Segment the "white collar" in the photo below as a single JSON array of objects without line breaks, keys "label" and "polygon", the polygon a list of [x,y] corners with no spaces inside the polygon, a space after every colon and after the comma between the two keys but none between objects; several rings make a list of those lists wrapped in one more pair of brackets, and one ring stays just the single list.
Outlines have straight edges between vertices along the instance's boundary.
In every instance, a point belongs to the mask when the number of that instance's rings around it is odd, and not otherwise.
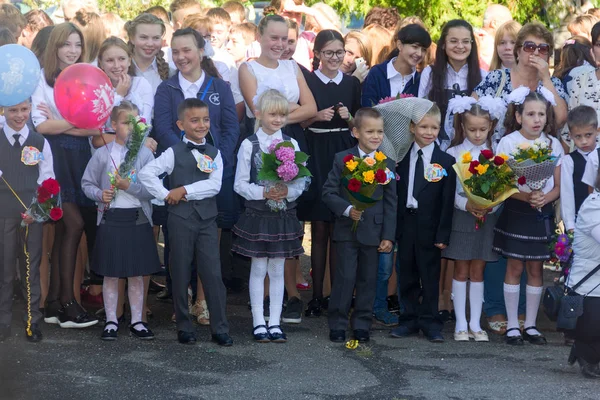
[{"label": "white collar", "polygon": [[579,153],[585,157],[586,157],[591,153],[595,151],[597,151],[598,147],[598,143],[595,148],[595,149],[590,152],[587,153],[578,148],[575,149],[579,152]]},{"label": "white collar", "polygon": [[[387,63],[387,78],[388,80],[396,76],[396,75],[400,75],[401,77],[405,77],[400,72],[396,70],[393,64],[397,58],[398,57],[395,57]],[[409,76],[414,77],[416,73],[416,69],[412,69],[414,70],[408,75],[405,76],[407,77]]]},{"label": "white collar", "polygon": [[375,152],[377,151],[374,151],[368,154],[363,151],[360,147],[361,146],[357,146],[357,149],[358,147],[360,157],[363,158],[366,156],[373,158],[375,157]]},{"label": "white collar", "polygon": [[435,147],[435,142],[434,142],[422,148],[418,147],[420,146],[415,142],[414,142],[411,153],[415,158],[419,150],[422,150],[423,154],[423,156],[427,158],[427,159],[431,159],[433,151],[434,151]]},{"label": "white collar", "polygon": [[256,133],[257,137],[259,140],[259,142],[271,142],[276,139],[283,140],[282,131],[280,130],[271,135],[266,134],[262,129],[263,128],[259,128]]},{"label": "white collar", "polygon": [[343,77],[343,73],[342,72],[338,70],[338,72],[336,76],[332,79],[326,76],[318,69],[314,71],[315,75],[325,84],[329,84],[328,83],[333,81],[336,85],[339,85],[342,81]]},{"label": "white collar", "polygon": [[205,76],[204,72],[202,71],[201,70],[201,75],[199,79],[197,81],[193,82],[188,81],[187,79],[183,77],[182,73],[180,71],[178,74],[179,83],[183,92],[187,92],[190,87],[195,84],[197,86],[197,90],[201,90],[200,89],[203,83]]},{"label": "white collar", "polygon": [[14,139],[13,135],[17,134],[21,135],[20,141],[21,145],[28,137],[29,133],[29,129],[27,125],[26,125],[19,131],[18,132],[13,129],[7,124],[5,123],[3,129],[8,140],[12,142]]},{"label": "white collar", "polygon": [[183,142],[186,143],[191,143],[197,145],[205,145],[206,143],[206,137],[203,139],[201,143],[198,143],[193,141],[189,139],[184,135],[182,139]]},{"label": "white collar", "polygon": [[481,145],[475,145],[467,138],[465,138],[463,142],[463,146],[469,151],[474,150],[472,149],[481,150],[488,149],[488,146],[487,141],[485,142]]},{"label": "white collar", "polygon": [[137,71],[141,72],[139,73],[144,73],[150,70],[158,71],[157,61],[156,60],[156,56],[146,71],[142,71],[137,64],[134,58],[132,58],[132,61]]},{"label": "white collar", "polygon": [[447,64],[447,70],[459,75],[464,75],[468,74],[468,63],[462,66],[458,72],[457,73],[449,62]]}]

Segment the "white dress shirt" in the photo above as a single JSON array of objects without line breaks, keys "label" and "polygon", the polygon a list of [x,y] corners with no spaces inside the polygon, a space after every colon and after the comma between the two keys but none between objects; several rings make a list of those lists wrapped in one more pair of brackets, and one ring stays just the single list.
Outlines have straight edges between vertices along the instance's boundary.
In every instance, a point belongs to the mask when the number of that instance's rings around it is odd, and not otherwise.
[{"label": "white dress shirt", "polygon": [[[575,225],[576,207],[575,203],[574,184],[573,180],[574,164],[572,157],[568,156],[564,156],[561,166],[561,177],[560,194],[561,214],[566,230],[575,230]],[[577,149],[576,151],[580,153],[584,158],[587,161],[590,154]],[[597,150],[592,151],[597,154]]]},{"label": "white dress shirt", "polygon": [[[138,198],[127,193],[123,190],[117,190],[115,198],[111,205],[112,208],[119,208],[123,209],[132,208],[141,208],[141,203]],[[127,150],[124,146],[122,146],[115,141],[111,149],[111,157],[114,161],[118,169],[124,160]],[[111,160],[107,166],[107,172],[113,173],[115,172],[115,168]]]},{"label": "white dress shirt", "polygon": [[239,82],[239,72],[238,67],[231,67],[230,70],[230,85],[234,100],[234,104],[239,104],[244,102],[244,99],[241,93]]},{"label": "white dress shirt", "polygon": [[412,147],[410,153],[410,166],[409,170],[408,183],[407,202],[406,204],[407,208],[411,208],[418,209],[418,202],[413,196],[414,181],[414,177],[418,155],[418,151],[422,149],[423,166],[425,171],[431,163],[432,154],[435,147],[435,142],[428,145],[422,148],[415,142]]},{"label": "white dress shirt", "polygon": [[[234,191],[247,200],[264,200],[264,187],[255,183],[250,183],[250,174],[252,162],[252,150],[253,146],[251,140],[245,139],[242,143],[238,155],[238,160],[234,184]],[[306,182],[306,178],[299,178],[287,183],[288,193],[286,200],[289,202],[295,201],[301,195],[305,188]],[[260,128],[256,133],[261,151],[266,153],[273,141],[277,139],[281,141],[283,140],[281,129],[270,136]],[[300,151],[299,145],[295,139],[290,139],[296,151]]]},{"label": "white dress shirt", "polygon": [[[131,82],[131,86],[125,97],[121,96],[115,92],[114,107],[119,106],[123,100],[129,101],[138,107],[139,111],[139,116],[144,118],[150,124],[153,116],[154,98],[155,93],[152,89],[152,87],[148,81],[142,77],[137,76],[132,78]],[[111,124],[111,119],[110,116],[105,125],[106,130],[112,132],[114,131]]]},{"label": "white dress shirt", "polygon": [[152,88],[153,93],[155,93],[158,87],[162,81],[158,70],[158,66],[155,58],[148,68],[144,72],[140,69],[134,59],[132,59],[132,64],[133,62],[135,68],[136,76],[140,76],[145,78],[150,84]]},{"label": "white dress shirt", "polygon": [[31,116],[34,126],[38,126],[47,120],[47,119],[38,108],[41,103],[45,103],[50,109],[53,119],[60,120],[64,120],[57,107],[54,98],[54,89],[47,84],[44,73],[42,68],[40,79],[38,85],[31,98],[32,106]]},{"label": "white dress shirt", "polygon": [[409,75],[403,76],[400,72],[396,70],[393,64],[396,61],[397,57],[395,57],[387,63],[387,78],[390,84],[391,97],[395,97],[403,92],[408,82],[415,77],[416,69],[412,69],[414,70]]},{"label": "white dress shirt", "polygon": [[[468,76],[468,64],[466,64],[457,72],[448,62],[447,66],[446,85],[445,89],[453,89],[454,84],[458,84],[461,90],[468,90],[468,84],[467,80]],[[421,73],[418,95],[419,98],[426,98],[431,90],[431,75],[432,71],[431,66],[427,66]],[[482,80],[486,77],[487,73],[484,69],[480,69]]]},{"label": "white dress shirt", "polygon": [[[359,146],[358,149],[360,158],[364,158],[368,157],[375,158],[375,151],[372,152],[367,154]],[[352,205],[347,207],[343,214],[344,216],[348,217],[350,216],[350,212],[353,207]]]},{"label": "white dress shirt", "polygon": [[329,82],[333,82],[337,85],[338,85],[342,82],[343,78],[343,74],[342,72],[338,70],[338,72],[336,76],[332,79],[328,77],[321,72],[322,71],[318,69],[314,71],[315,74],[324,84],[328,84]]},{"label": "white dress shirt", "polygon": [[[39,161],[37,165],[38,166],[39,176],[37,181],[38,185],[41,185],[43,181],[49,178],[56,178],[53,169],[53,157],[50,146],[46,139],[44,139],[44,145],[41,151],[43,156]],[[29,135],[29,129],[26,124],[18,133],[7,124],[4,125],[4,132],[6,137],[11,146],[14,146],[15,142],[13,135],[17,134],[21,135],[19,142],[22,148]]]},{"label": "white dress shirt", "polygon": [[[138,175],[139,180],[147,189],[150,193],[158,199],[165,199],[169,193],[158,176],[164,173],[171,174],[173,171],[175,162],[173,149],[169,148],[153,161],[146,165]],[[211,172],[208,179],[195,182],[184,186],[187,193],[185,197],[188,201],[201,200],[216,196],[220,191],[222,183],[223,167],[223,163],[221,155],[219,151],[214,161],[217,165],[216,169]],[[200,153],[197,149],[190,150],[198,162],[200,158]],[[187,143],[191,141],[184,136],[182,142]],[[201,145],[206,143],[205,139],[202,143],[195,143]]]},{"label": "white dress shirt", "polygon": [[598,151],[596,150],[591,153],[588,156],[584,173],[582,178],[582,182],[593,188],[595,187],[598,171],[599,166]]},{"label": "white dress shirt", "polygon": [[[596,191],[588,196],[581,207],[577,219],[572,249],[574,254],[573,265],[571,266],[568,281],[568,286],[572,287],[596,267],[600,262],[600,192]],[[600,286],[596,287],[600,282],[600,274],[596,273],[583,283],[576,291],[579,295],[589,295],[593,297],[600,297]]]},{"label": "white dress shirt", "polygon": [[182,73],[180,71],[178,74],[179,83],[184,94],[185,99],[192,98],[197,98],[198,93],[205,79],[205,73],[201,70],[201,75],[197,81],[193,82],[188,81],[187,79],[183,77]]},{"label": "white dress shirt", "polygon": [[[527,139],[518,131],[516,131],[502,138],[497,147],[497,153],[499,154],[503,153],[512,158],[511,156],[517,149],[520,144],[527,142],[532,145],[536,141],[534,140]],[[556,165],[556,168],[560,166],[562,162],[564,154],[563,148],[559,141],[555,138],[542,133],[542,135],[536,140],[543,140],[551,145],[552,149],[552,155],[560,158]],[[554,179],[552,175],[542,190],[544,194],[549,193],[554,187]],[[526,185],[518,185],[518,189],[522,192],[529,193],[533,191]]]}]

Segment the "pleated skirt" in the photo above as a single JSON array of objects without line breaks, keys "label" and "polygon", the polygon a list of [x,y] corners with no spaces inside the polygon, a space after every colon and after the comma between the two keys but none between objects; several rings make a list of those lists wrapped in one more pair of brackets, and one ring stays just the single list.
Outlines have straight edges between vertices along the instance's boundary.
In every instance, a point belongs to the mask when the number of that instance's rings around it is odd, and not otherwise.
[{"label": "pleated skirt", "polygon": [[449,246],[442,251],[442,257],[454,260],[484,260],[487,262],[496,262],[499,258],[499,254],[493,251],[494,228],[499,215],[496,213],[486,215],[485,222],[479,224],[479,229],[476,229],[477,220],[471,213],[454,208],[452,229]]}]

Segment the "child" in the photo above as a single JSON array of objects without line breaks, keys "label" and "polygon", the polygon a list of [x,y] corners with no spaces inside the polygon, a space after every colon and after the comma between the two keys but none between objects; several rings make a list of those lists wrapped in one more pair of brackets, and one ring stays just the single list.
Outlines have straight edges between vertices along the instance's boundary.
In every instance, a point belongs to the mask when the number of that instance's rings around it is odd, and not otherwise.
[{"label": "child", "polygon": [[214,60],[223,62],[230,68],[235,66],[234,60],[226,50],[226,46],[229,39],[229,31],[232,25],[230,16],[223,8],[213,8],[208,11],[206,15],[210,22],[210,42],[215,52],[214,56],[212,57]]},{"label": "child", "polygon": [[[442,257],[455,261],[452,285],[452,295],[456,320],[454,341],[467,341],[471,338],[478,342],[489,342],[488,334],[480,326],[484,292],[483,274],[486,263],[498,261],[498,255],[492,251],[493,231],[497,218],[495,210],[482,209],[468,200],[461,185],[457,182],[450,240],[448,247],[442,251]],[[477,101],[471,97],[458,96],[450,101],[448,112],[454,114],[454,138],[447,152],[458,161],[467,153],[472,160],[477,160],[483,150],[491,151],[491,139],[497,120],[491,114],[491,107],[496,101],[504,104],[503,100],[484,96]],[[470,320],[467,325],[466,312],[467,284],[470,279],[469,292]],[[482,218],[486,218],[484,224],[477,221]]]},{"label": "child", "polygon": [[[354,121],[353,134],[358,141],[358,145],[349,149],[335,154],[333,166],[323,187],[322,200],[335,215],[332,239],[335,243],[338,261],[329,303],[328,318],[330,333],[329,337],[332,342],[344,342],[346,338],[346,331],[353,293],[356,286],[354,307],[351,323],[355,340],[368,343],[372,317],[372,311],[376,290],[377,273],[379,260],[378,252],[389,253],[393,250],[393,242],[396,230],[395,214],[397,205],[396,183],[393,178],[388,184],[378,187],[373,194],[372,198],[382,198],[375,205],[361,212],[352,206],[342,180],[343,159],[350,154],[361,158],[368,157],[374,159],[382,153],[377,151],[383,140],[383,119],[380,113],[372,108],[362,108],[357,111]],[[391,172],[396,164],[388,158],[386,164]],[[357,229],[353,231],[354,222],[358,222]]]},{"label": "child", "polygon": [[567,122],[569,130],[569,135],[573,142],[576,148],[575,150],[563,158],[561,166],[561,183],[560,187],[561,209],[561,214],[566,230],[573,232],[575,225],[576,216],[583,202],[589,194],[588,185],[582,180],[588,159],[597,148],[596,140],[598,133],[598,119],[595,110],[591,107],[582,105],[571,110],[568,115]]},{"label": "child", "polygon": [[[142,319],[144,307],[144,277],[160,271],[160,263],[152,229],[152,207],[150,200],[154,197],[137,180],[136,171],[140,171],[145,165],[154,160],[152,152],[146,147],[142,145],[133,164],[133,170],[121,178],[116,171],[127,158],[129,151],[126,146],[132,127],[130,118],[138,115],[139,110],[137,106],[124,99],[111,113],[111,124],[115,134],[115,141],[97,150],[87,166],[82,179],[82,189],[87,196],[99,204],[97,222],[99,227],[91,267],[94,272],[104,277],[102,290],[107,321],[101,336],[101,340],[116,340],[119,327],[117,316],[118,288],[120,278],[128,278],[128,293],[131,310],[130,333],[143,340],[152,340],[155,336]],[[115,174],[116,183],[112,183],[109,174]]]},{"label": "child", "polygon": [[237,69],[241,63],[245,61],[248,48],[256,39],[256,36],[258,32],[256,25],[249,23],[245,23],[241,24],[235,25],[231,28],[229,35],[229,40],[226,45],[226,49],[233,59],[235,63],[235,70],[237,74]]},{"label": "child", "polygon": [[231,23],[234,25],[242,24],[246,23],[246,10],[244,6],[240,2],[236,1],[228,1],[222,4],[222,8],[230,15]]},{"label": "child", "polygon": [[169,9],[171,13],[173,24],[174,31],[183,28],[183,23],[187,15],[200,14],[204,12],[202,5],[196,0],[175,0],[170,3]]},{"label": "child", "polygon": [[[546,338],[536,329],[536,321],[543,288],[543,263],[550,258],[549,242],[554,234],[554,220],[553,203],[560,197],[560,160],[554,171],[554,176],[550,178],[542,189],[533,191],[525,185],[518,185],[519,192],[505,201],[503,210],[496,225],[493,247],[495,251],[508,258],[507,270],[504,283],[504,294],[508,321],[506,335],[506,342],[511,345],[523,345],[523,339],[538,345],[546,344]],[[552,103],[556,104],[553,94],[546,90],[540,89],[543,94],[532,91],[523,98],[516,95],[516,91],[506,98],[510,103],[505,122],[506,132],[513,132],[503,137],[498,145],[497,153],[512,154],[524,143],[533,144],[535,140],[545,141],[551,148],[553,156],[559,157],[563,156],[563,149],[558,139],[554,137],[555,125]],[[519,283],[524,269],[527,273],[526,302],[526,314],[523,334],[521,335],[518,319],[518,307],[520,287]]]},{"label": "child", "polygon": [[[5,123],[0,135],[0,176],[11,186],[26,205],[34,196],[38,187],[44,180],[55,177],[53,169],[53,158],[49,144],[42,135],[29,129],[27,125],[31,110],[30,100],[3,108]],[[18,244],[20,236],[24,234],[21,227],[23,207],[4,181],[0,185],[0,223],[3,228],[3,257],[0,261],[0,265],[3,272],[0,282],[0,343],[11,336],[13,285],[16,273],[15,265],[19,252],[24,249]],[[34,223],[30,216],[24,219],[28,225],[27,241],[26,245],[30,262],[29,275],[31,322],[31,334],[26,333],[26,338],[31,342],[38,342],[43,339],[40,327],[42,316],[40,309],[40,264],[42,257],[42,223]],[[24,146],[34,147],[41,155],[30,163],[21,162]],[[20,273],[23,283],[27,273],[24,267],[24,263],[20,263]]]},{"label": "child", "polygon": [[[183,344],[194,344],[196,340],[193,327],[188,312],[188,288],[194,260],[198,274],[204,285],[212,332],[212,340],[223,346],[230,346],[234,343],[228,333],[229,329],[226,317],[226,293],[221,276],[217,224],[217,203],[216,196],[221,188],[223,172],[223,161],[219,150],[206,142],[206,138],[209,133],[210,121],[208,104],[196,98],[188,98],[179,103],[177,126],[184,134],[183,140],[175,144],[164,152],[161,156],[150,163],[140,172],[140,180],[156,198],[165,200],[169,205],[168,210],[169,214],[167,222],[171,257],[170,268],[172,280],[172,296],[174,303],[179,342]],[[171,190],[165,189],[158,177],[164,173],[168,173]]]},{"label": "child", "polygon": [[[420,329],[430,342],[443,342],[442,329],[443,324],[439,317],[438,309],[441,251],[449,244],[452,222],[456,176],[452,166],[455,162],[453,157],[443,152],[436,143],[441,123],[441,114],[439,109],[434,103],[421,120],[410,124],[410,131],[414,136],[415,143],[397,168],[400,178],[398,186],[398,214],[397,226],[399,294],[406,311],[400,316],[399,326],[390,332],[392,337],[406,337],[417,333]],[[419,304],[419,296],[423,298]]]},{"label": "child", "polygon": [[[271,341],[279,343],[287,342],[287,336],[281,329],[279,324],[281,315],[284,290],[284,263],[286,258],[293,258],[304,253],[300,239],[303,234],[301,226],[296,216],[296,200],[307,186],[304,178],[297,179],[284,186],[267,189],[258,181],[257,176],[261,163],[261,154],[268,151],[269,146],[275,141],[290,141],[298,152],[300,150],[297,141],[281,133],[289,112],[288,100],[276,90],[267,90],[257,98],[255,105],[255,116],[260,125],[256,133],[243,141],[240,148],[234,186],[234,190],[245,199],[245,211],[232,230],[236,235],[231,251],[252,258],[249,287],[253,321],[253,335],[255,340],[262,343]],[[267,272],[269,276],[270,313],[269,328],[266,327],[263,312],[264,282]],[[272,211],[265,200],[285,200],[288,208],[283,211]]]}]

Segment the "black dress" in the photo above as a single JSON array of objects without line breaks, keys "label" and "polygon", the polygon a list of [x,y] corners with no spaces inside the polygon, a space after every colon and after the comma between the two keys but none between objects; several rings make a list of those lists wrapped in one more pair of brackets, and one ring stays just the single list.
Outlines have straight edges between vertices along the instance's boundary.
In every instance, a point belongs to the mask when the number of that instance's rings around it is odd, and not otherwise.
[{"label": "black dress", "polygon": [[[306,129],[306,140],[310,157],[308,166],[313,176],[308,196],[309,201],[298,203],[298,218],[303,221],[333,221],[333,216],[330,210],[321,200],[322,188],[332,167],[335,154],[356,146],[356,140],[352,135],[347,123],[336,112],[333,119],[327,122],[316,122]],[[360,109],[361,92],[360,83],[357,78],[342,74],[342,79],[338,85],[332,80],[325,84],[315,72],[305,75],[309,87],[315,99],[318,111],[337,105],[341,103],[348,108],[352,116]]]}]

